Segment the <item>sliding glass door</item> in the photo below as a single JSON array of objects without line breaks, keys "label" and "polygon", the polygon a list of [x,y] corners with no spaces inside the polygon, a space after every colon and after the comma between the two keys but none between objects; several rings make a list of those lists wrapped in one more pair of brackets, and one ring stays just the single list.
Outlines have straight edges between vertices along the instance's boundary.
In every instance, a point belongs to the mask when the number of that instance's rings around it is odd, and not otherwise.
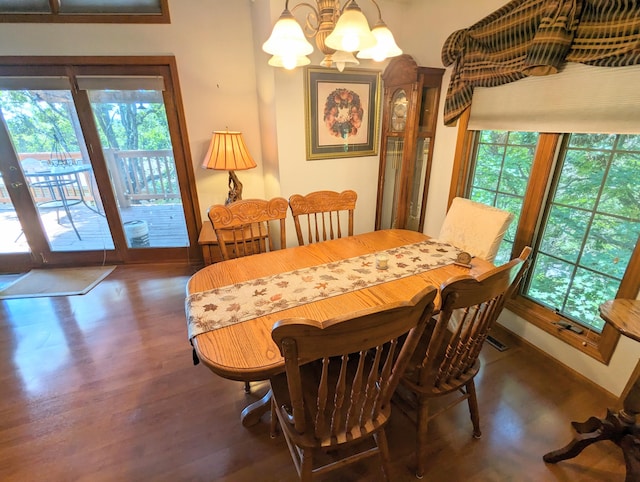
[{"label": "sliding glass door", "polygon": [[136,75],[127,75],[128,67],[68,66],[40,68],[37,75],[29,75],[31,68],[0,66],[0,218],[3,228],[0,232],[0,260],[3,266],[32,267],[40,265],[85,264],[100,261],[133,262],[181,259],[187,260],[198,256],[195,189],[189,182],[190,163],[180,134],[181,128],[171,88],[171,71],[157,66],[134,69]]}]

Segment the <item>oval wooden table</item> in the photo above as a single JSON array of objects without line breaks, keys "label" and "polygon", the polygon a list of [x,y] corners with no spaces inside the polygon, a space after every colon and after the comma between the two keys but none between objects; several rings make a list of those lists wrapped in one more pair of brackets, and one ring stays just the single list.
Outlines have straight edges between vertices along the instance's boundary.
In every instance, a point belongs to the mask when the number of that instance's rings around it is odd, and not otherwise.
[{"label": "oval wooden table", "polygon": [[[370,287],[323,299],[197,335],[191,340],[198,359],[216,374],[225,378],[241,381],[259,381],[268,379],[284,370],[284,361],[271,337],[271,329],[274,323],[280,319],[290,317],[306,317],[319,320],[324,320],[350,312],[356,313],[366,308],[380,304],[409,299],[426,286],[439,286],[450,277],[465,274],[479,275],[494,267],[490,262],[475,258],[470,269],[453,264]],[[429,236],[413,231],[392,229],[377,231],[304,246],[299,246],[221,262],[203,268],[191,277],[187,285],[187,295],[294,270],[324,264],[427,240]],[[263,399],[247,407],[242,414],[243,426],[255,424],[268,407],[269,392]]]},{"label": "oval wooden table", "polygon": [[[593,443],[603,440],[613,441],[622,448],[626,466],[626,482],[640,482],[640,427],[636,422],[636,415],[640,413],[640,360],[626,385],[620,399],[623,408],[617,412],[607,408],[607,413],[604,419],[592,417],[585,422],[571,422],[576,434],[572,441],[563,448],[545,454],[542,459],[550,464],[575,457],[585,448]],[[640,342],[640,300],[622,299],[614,299],[600,305],[600,315],[606,322],[610,324],[623,335]]]}]

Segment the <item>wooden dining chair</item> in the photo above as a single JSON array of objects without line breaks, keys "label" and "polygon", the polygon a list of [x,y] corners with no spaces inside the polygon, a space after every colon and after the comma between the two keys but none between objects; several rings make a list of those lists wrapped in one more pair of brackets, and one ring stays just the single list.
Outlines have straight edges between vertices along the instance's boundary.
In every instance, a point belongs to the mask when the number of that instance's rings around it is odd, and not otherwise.
[{"label": "wooden dining chair", "polygon": [[[214,205],[209,208],[208,215],[214,229],[223,260],[260,253],[286,247],[285,219],[287,214],[288,204],[286,199],[277,197],[269,200],[257,199],[249,199],[241,200],[225,205]],[[276,238],[279,243],[277,247],[271,232],[280,233]],[[276,226],[269,225],[277,220]]]},{"label": "wooden dining chair", "polygon": [[294,194],[289,199],[289,204],[294,220],[298,242],[300,246],[330,239],[341,238],[346,226],[346,235],[353,236],[354,212],[358,193],[352,190],[346,190],[342,192],[324,190],[310,193],[306,195]]},{"label": "wooden dining chair", "polygon": [[[384,477],[388,479],[390,459],[384,428],[390,417],[391,409],[390,399],[433,310],[433,304],[437,291],[436,287],[427,287],[406,302],[383,305],[363,311],[355,318],[344,319],[340,317],[322,322],[298,318],[277,321],[272,330],[272,336],[285,360],[285,372],[271,379],[272,395],[272,434],[278,423],[289,447],[297,471],[302,481],[309,481],[315,476],[380,453]],[[374,440],[373,449],[368,443],[364,450],[355,451],[359,442]],[[406,340],[402,345],[398,339],[405,336]],[[345,455],[341,449],[352,449]]]},{"label": "wooden dining chair", "polygon": [[448,243],[482,259],[493,263],[503,238],[514,217],[512,213],[481,203],[464,198],[456,197],[449,208],[438,236],[438,240]]},{"label": "wooden dining chair", "polygon": [[[286,240],[285,219],[287,214],[288,204],[286,198],[277,197],[269,200],[257,199],[240,200],[226,205],[214,205],[209,208],[208,215],[216,235],[223,260],[227,260],[239,257],[256,254],[277,249],[271,234],[272,230],[279,232],[279,248],[286,248]],[[250,393],[250,382],[244,382],[245,393]],[[270,226],[270,223],[277,221],[277,226]]]},{"label": "wooden dining chair", "polygon": [[[514,294],[528,267],[531,248],[526,247],[519,257],[476,278],[469,275],[456,276],[446,281],[440,288],[442,306],[438,317],[434,318],[421,339],[402,379],[397,398],[403,411],[416,420],[416,477],[423,478],[427,456],[428,424],[432,418],[467,399],[473,426],[473,435],[478,439],[481,435],[478,407],[474,379],[480,368],[479,354],[489,331],[503,308],[506,300]],[[431,414],[429,400],[450,394],[452,398],[447,405]],[[453,330],[449,323],[451,314],[462,310],[463,315]]]}]

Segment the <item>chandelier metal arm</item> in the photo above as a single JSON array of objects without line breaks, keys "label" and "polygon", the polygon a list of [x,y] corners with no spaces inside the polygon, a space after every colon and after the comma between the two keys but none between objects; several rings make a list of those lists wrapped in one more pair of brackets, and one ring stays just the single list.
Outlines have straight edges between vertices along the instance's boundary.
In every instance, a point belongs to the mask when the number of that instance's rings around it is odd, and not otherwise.
[{"label": "chandelier metal arm", "polygon": [[[305,19],[305,23],[303,30],[307,38],[312,38],[317,35],[319,31],[323,28],[323,23],[331,22],[329,23],[334,26],[341,13],[340,4],[339,0],[332,0],[332,5],[328,5],[326,0],[323,2],[320,1],[316,2],[317,7],[309,3],[302,2],[294,6],[290,11],[292,13],[300,7],[308,7],[312,12],[308,13]],[[287,0],[285,8],[289,5]]]},{"label": "chandelier metal arm", "polygon": [[381,22],[382,20],[381,10],[376,0],[370,0],[375,6],[377,10],[378,16],[378,22]]}]

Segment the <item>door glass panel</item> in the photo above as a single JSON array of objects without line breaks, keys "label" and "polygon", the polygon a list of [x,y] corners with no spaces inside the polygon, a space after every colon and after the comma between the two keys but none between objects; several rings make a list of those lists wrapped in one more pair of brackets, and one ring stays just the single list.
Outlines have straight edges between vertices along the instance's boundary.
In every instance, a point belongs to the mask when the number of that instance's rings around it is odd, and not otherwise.
[{"label": "door glass panel", "polygon": [[422,100],[421,104],[422,108],[419,118],[419,130],[422,132],[429,132],[434,130],[437,116],[433,114],[437,111],[436,100],[438,89],[436,88],[424,87],[422,90]]},{"label": "door glass panel", "polygon": [[416,157],[414,167],[414,171],[411,182],[411,189],[409,199],[409,211],[407,219],[407,229],[417,231],[419,230],[424,191],[423,187],[425,183],[428,160],[430,142],[430,138],[417,138]]},{"label": "door glass panel", "polygon": [[404,138],[400,137],[388,137],[386,147],[386,157],[382,203],[380,229],[389,229],[397,227],[397,220],[396,216],[397,210],[398,197],[400,190],[399,186],[404,144]]},{"label": "door glass panel", "polygon": [[0,176],[0,226],[2,226],[2,230],[0,234],[0,253],[28,253],[30,250],[25,240],[17,214],[9,195],[9,187],[6,185],[2,176]]},{"label": "door glass panel", "polygon": [[98,129],[104,155],[127,243],[130,248],[184,247],[189,245],[188,235],[163,97],[162,90],[149,87],[154,84],[154,79],[140,78],[139,83],[143,88],[133,90],[130,83],[124,88],[122,79],[94,78],[89,80],[93,87],[104,83],[104,88],[87,90]]},{"label": "door glass panel", "polygon": [[[0,108],[22,171],[50,248],[53,252],[113,249],[114,245],[107,223],[102,212],[102,204],[96,185],[91,163],[88,157],[71,93],[67,90],[6,89],[0,91]],[[0,235],[2,239],[3,253],[28,251],[29,247],[17,217],[8,215],[10,222]],[[7,195],[0,190],[0,206],[8,211],[15,211]],[[11,242],[17,229],[20,234]]]}]

